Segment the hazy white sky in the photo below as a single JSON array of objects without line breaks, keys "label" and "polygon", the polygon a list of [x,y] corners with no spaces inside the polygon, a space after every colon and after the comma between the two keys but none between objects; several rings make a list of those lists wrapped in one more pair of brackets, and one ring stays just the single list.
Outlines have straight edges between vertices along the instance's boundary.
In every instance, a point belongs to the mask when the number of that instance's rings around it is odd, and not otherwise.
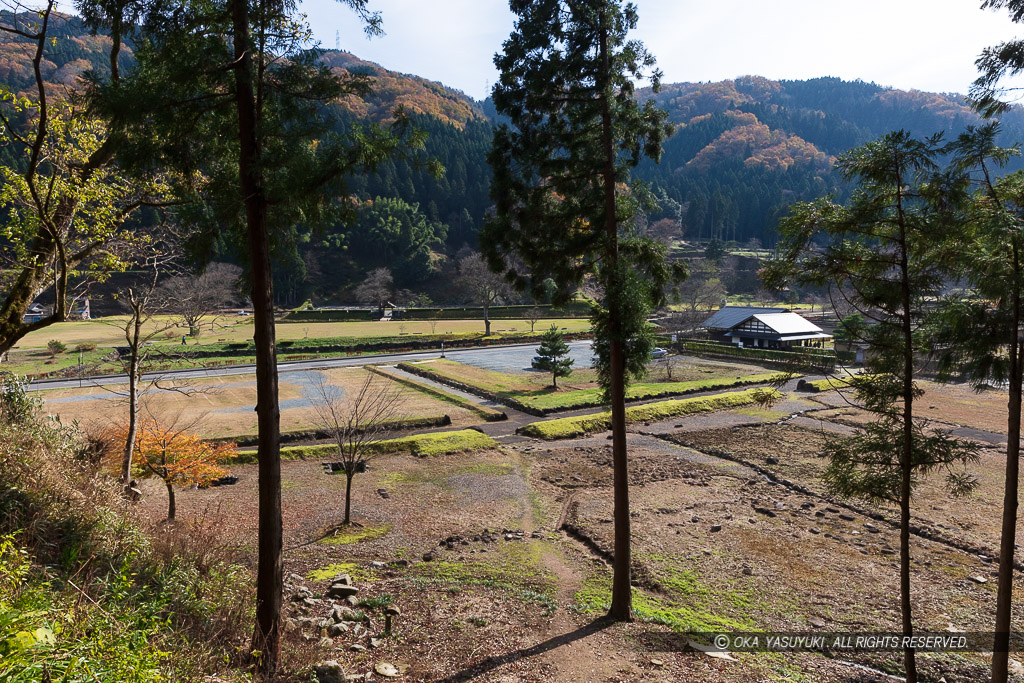
[{"label": "hazy white sky", "polygon": [[[984,47],[1024,34],[1024,25],[1013,25],[1005,11],[979,10],[981,0],[726,0],[716,3],[705,0],[636,0],[640,22],[633,36],[644,41],[665,74],[665,82],[721,80],[751,73],[775,79],[799,79],[826,76],[865,80],[899,88],[943,92],[965,92],[976,75],[974,61]],[[367,40],[349,8],[333,0],[302,0],[301,6],[323,47],[334,48],[337,31],[342,49],[396,71],[416,74],[461,90],[481,100],[497,78],[492,59],[513,26],[513,17],[504,0],[370,0],[371,7],[382,12],[385,36]]]}]

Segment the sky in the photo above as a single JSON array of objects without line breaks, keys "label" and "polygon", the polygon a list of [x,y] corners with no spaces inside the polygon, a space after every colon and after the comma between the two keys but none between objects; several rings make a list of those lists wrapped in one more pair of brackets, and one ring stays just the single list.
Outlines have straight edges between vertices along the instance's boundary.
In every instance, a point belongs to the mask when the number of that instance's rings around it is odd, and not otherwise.
[{"label": "sky", "polygon": [[[983,48],[1024,34],[1024,25],[1013,25],[1006,10],[980,10],[981,0],[727,0],[717,3],[700,0],[635,0],[640,20],[631,37],[642,40],[657,59],[666,83],[722,80],[750,74],[776,79],[803,79],[826,76],[863,80],[901,89],[965,93],[977,74],[974,62]],[[342,49],[392,70],[424,76],[482,100],[498,77],[492,59],[513,27],[514,18],[504,0],[369,0],[369,8],[381,11],[385,36],[367,39],[350,8],[334,0],[303,0],[300,5],[322,47],[334,49],[337,36]]]}]

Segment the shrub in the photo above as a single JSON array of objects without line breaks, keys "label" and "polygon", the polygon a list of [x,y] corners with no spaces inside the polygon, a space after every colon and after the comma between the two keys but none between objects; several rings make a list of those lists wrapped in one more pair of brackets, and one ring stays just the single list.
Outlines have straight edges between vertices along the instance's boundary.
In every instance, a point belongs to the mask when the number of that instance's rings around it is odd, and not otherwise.
[{"label": "shrub", "polygon": [[225,546],[187,525],[156,529],[152,541],[124,501],[119,484],[83,456],[83,438],[76,428],[41,418],[32,405],[11,412],[10,405],[21,405],[19,382],[4,382],[4,418],[0,423],[0,681],[83,680],[142,682],[157,680],[201,680],[226,664],[239,664],[247,642],[252,616],[251,582],[248,571],[217,550]]},{"label": "shrub", "polygon": [[52,356],[65,353],[67,349],[66,345],[62,342],[56,339],[52,339],[47,342],[47,348]]},{"label": "shrub", "polygon": [[97,346],[95,343],[87,342],[77,344],[74,348],[74,352],[90,352],[96,350]]}]

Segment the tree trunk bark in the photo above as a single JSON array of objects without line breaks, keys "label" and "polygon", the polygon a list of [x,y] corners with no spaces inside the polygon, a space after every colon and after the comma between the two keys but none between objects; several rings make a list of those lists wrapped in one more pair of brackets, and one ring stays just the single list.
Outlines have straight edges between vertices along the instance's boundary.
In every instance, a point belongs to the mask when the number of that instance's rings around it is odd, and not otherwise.
[{"label": "tree trunk bark", "polygon": [[253,68],[247,3],[242,0],[233,0],[232,4],[236,99],[240,142],[239,173],[246,215],[251,268],[257,391],[258,449],[258,549],[256,617],[253,645],[256,677],[271,680],[276,676],[280,655],[280,617],[282,598],[282,527],[280,481],[280,422],[270,250],[267,220],[267,206],[261,175],[256,100],[253,88]]},{"label": "tree trunk bark", "polygon": [[138,425],[138,388],[140,360],[139,356],[141,335],[141,310],[133,306],[134,318],[130,341],[129,382],[129,427],[124,452],[121,474],[121,481],[125,496],[128,497],[128,487],[131,480],[131,470]]},{"label": "tree trunk bark", "polygon": [[[900,505],[900,595],[903,636],[913,635],[911,592],[910,527],[911,507],[911,491],[913,467],[913,382],[914,376],[913,339],[908,246],[906,233],[902,221],[902,205],[900,205],[901,222],[900,227],[901,261],[900,266],[903,345],[903,440],[901,458]],[[915,648],[908,647],[904,649],[906,683],[917,683]]]},{"label": "tree trunk bark", "polygon": [[345,503],[345,513],[343,525],[349,525],[351,521],[350,514],[351,492],[352,481],[354,476],[354,472],[346,472],[347,482],[346,480]]},{"label": "tree trunk bark", "polygon": [[488,337],[491,335],[491,322],[489,318],[489,305],[485,302],[483,305],[485,328],[485,336]]},{"label": "tree trunk bark", "polygon": [[171,522],[175,521],[176,509],[175,496],[172,484],[165,482],[168,495],[168,510],[167,521]]},{"label": "tree trunk bark", "polygon": [[1012,295],[1013,312],[1010,345],[1010,373],[1007,430],[1008,439],[1000,545],[994,645],[992,663],[992,683],[1005,683],[1008,679],[1008,658],[1011,625],[1016,527],[1019,502],[1019,468],[1021,424],[1022,393],[1024,382],[1024,348],[1019,339],[1021,316],[1020,268],[1018,248],[1015,243],[1013,247],[1014,269],[1013,273],[1015,280]]},{"label": "tree trunk bark", "polygon": [[[603,176],[604,204],[604,227],[606,234],[606,251],[604,267],[608,272],[606,293],[608,308],[610,344],[610,394],[612,419],[612,445],[614,504],[614,550],[612,600],[608,616],[621,621],[631,621],[633,617],[631,586],[631,543],[625,410],[625,348],[620,338],[621,296],[619,290],[618,254],[615,191],[615,154],[608,86],[606,82],[602,98],[602,139],[604,162]],[[605,12],[600,12],[600,54],[605,80],[611,72]]]}]

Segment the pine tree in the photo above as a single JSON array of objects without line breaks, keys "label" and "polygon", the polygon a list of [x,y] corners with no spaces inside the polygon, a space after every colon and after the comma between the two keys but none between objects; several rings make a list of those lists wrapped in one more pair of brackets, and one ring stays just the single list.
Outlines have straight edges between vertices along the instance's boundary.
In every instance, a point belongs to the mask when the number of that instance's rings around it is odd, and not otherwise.
[{"label": "pine tree", "polygon": [[1018,337],[1024,311],[1024,174],[1020,171],[995,180],[994,172],[1020,151],[995,146],[999,125],[994,123],[970,128],[948,148],[959,176],[974,192],[965,197],[956,215],[958,228],[943,245],[952,277],[971,285],[973,296],[965,297],[958,293],[941,301],[932,331],[932,348],[939,349],[940,379],[965,377],[978,392],[992,385],[1008,387],[1007,438],[1003,506],[992,667],[992,681],[1007,681],[1011,623],[1016,530],[1019,502],[1019,469],[1022,396],[1024,392],[1024,345]]},{"label": "pine tree", "polygon": [[[861,329],[873,352],[866,366],[869,373],[852,380],[858,402],[875,417],[850,439],[830,439],[825,454],[829,461],[824,478],[832,492],[898,506],[900,547],[899,575],[903,635],[912,635],[910,534],[912,491],[915,479],[933,470],[946,471],[952,494],[969,492],[975,482],[961,468],[977,458],[976,447],[938,432],[930,434],[915,413],[915,401],[922,393],[916,382],[916,351],[921,348],[922,326],[928,305],[942,286],[943,276],[935,248],[942,240],[943,183],[934,160],[940,152],[939,136],[920,141],[900,130],[841,155],[836,164],[845,178],[859,185],[845,207],[825,200],[795,205],[779,227],[782,258],[766,267],[763,278],[776,288],[787,281],[830,288],[831,298],[845,300],[870,323]],[[918,680],[914,648],[903,649],[907,682]]]},{"label": "pine tree", "polygon": [[[519,19],[495,62],[502,75],[492,94],[496,110],[509,121],[497,130],[489,160],[495,173],[491,193],[497,211],[481,232],[480,243],[492,269],[503,271],[510,282],[540,299],[549,276],[558,285],[556,303],[563,303],[587,277],[593,277],[602,294],[592,313],[599,378],[612,412],[613,436],[615,545],[611,616],[624,621],[632,618],[630,571],[630,529],[624,394],[629,377],[643,376],[654,343],[645,318],[650,306],[662,302],[666,286],[674,273],[666,264],[664,247],[636,235],[631,222],[643,204],[643,193],[628,186],[629,172],[645,156],[659,158],[663,140],[672,132],[665,113],[649,100],[641,105],[635,96],[635,83],[646,78],[655,61],[640,43],[625,39],[638,20],[635,6],[614,0],[510,0],[510,7]],[[653,88],[658,91],[660,73],[650,73]]]},{"label": "pine tree", "polygon": [[564,341],[557,326],[553,324],[543,335],[541,344],[532,363],[532,368],[552,373],[553,381],[553,388],[557,390],[557,378],[562,377],[568,377],[571,373],[571,369],[574,363],[572,359],[567,357],[569,350],[568,344]]}]

